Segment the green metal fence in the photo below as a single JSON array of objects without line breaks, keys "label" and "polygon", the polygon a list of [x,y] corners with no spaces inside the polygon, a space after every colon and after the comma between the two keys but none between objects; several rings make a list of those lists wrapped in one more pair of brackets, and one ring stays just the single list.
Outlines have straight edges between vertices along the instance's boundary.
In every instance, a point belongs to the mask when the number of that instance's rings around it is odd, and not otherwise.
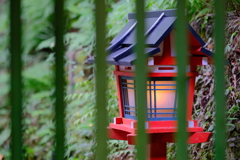
[{"label": "green metal fence", "polygon": [[[11,62],[11,118],[12,122],[11,129],[11,151],[13,160],[23,159],[22,144],[22,83],[21,70],[22,66],[21,57],[21,0],[10,0],[10,40]],[[107,138],[106,128],[107,124],[106,113],[106,98],[104,93],[106,92],[106,84],[105,80],[106,74],[106,65],[105,58],[107,54],[105,51],[106,45],[105,39],[106,31],[106,9],[105,0],[95,0],[96,8],[95,18],[96,22],[96,49],[97,53],[96,62],[96,91],[97,125],[97,138],[96,159],[101,160],[106,159],[107,153],[107,147],[106,142]],[[224,42],[225,4],[225,0],[215,0],[216,15],[215,16],[215,34],[216,50],[215,54],[216,78],[216,92],[215,96],[216,102],[216,119],[215,152],[217,160],[225,159],[225,151],[226,147],[225,134],[225,122],[224,73],[224,66],[225,62],[224,53]],[[187,61],[187,40],[186,27],[187,23],[185,13],[186,1],[182,0],[178,0],[177,7],[177,21],[176,26],[177,30],[181,30],[181,32],[177,32],[176,38],[177,48],[177,53],[183,56],[177,56],[178,72],[177,83],[182,85],[178,85],[179,98],[178,105],[178,121],[177,146],[177,160],[188,160],[187,149],[186,114],[186,89],[185,85],[186,77],[185,73]],[[64,22],[64,0],[55,0],[55,18],[54,23],[55,29],[56,45],[55,49],[56,67],[55,75],[56,85],[55,96],[56,100],[55,105],[56,132],[55,141],[56,145],[55,150],[55,159],[60,160],[64,159],[64,137],[65,133],[64,116],[64,110],[65,106],[64,97],[64,60],[63,56],[64,50],[63,38]],[[146,73],[145,62],[145,58],[143,53],[144,49],[144,0],[136,0],[137,20],[137,37],[138,41],[136,46],[137,56],[136,68],[137,90],[139,91],[137,95],[137,103],[140,109],[146,107],[140,105],[146,104]],[[147,154],[146,149],[147,138],[144,125],[145,110],[138,110],[138,131],[137,160],[146,159]]]}]

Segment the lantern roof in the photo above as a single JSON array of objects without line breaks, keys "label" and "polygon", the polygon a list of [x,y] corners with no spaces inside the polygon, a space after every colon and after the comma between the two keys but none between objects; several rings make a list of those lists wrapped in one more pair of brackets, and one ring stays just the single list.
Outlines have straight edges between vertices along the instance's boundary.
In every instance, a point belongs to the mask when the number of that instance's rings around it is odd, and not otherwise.
[{"label": "lantern roof", "polygon": [[[174,24],[177,18],[175,13],[176,11],[174,8],[169,10],[149,11],[145,13],[145,30],[146,42],[145,40],[146,45],[145,52],[149,57],[153,56],[161,51],[160,45],[166,38],[170,33],[174,31]],[[128,16],[129,21],[110,43],[110,45],[107,49],[109,54],[106,59],[109,64],[118,65],[128,65],[126,66],[132,65],[136,59],[136,55],[134,49],[133,49],[136,44],[136,26],[137,22],[136,17],[136,13],[129,13]],[[206,48],[206,44],[191,26],[192,25],[188,24],[188,34],[189,40],[190,56],[206,57],[213,58],[213,53]],[[88,59],[89,64],[94,62],[94,56]]]}]

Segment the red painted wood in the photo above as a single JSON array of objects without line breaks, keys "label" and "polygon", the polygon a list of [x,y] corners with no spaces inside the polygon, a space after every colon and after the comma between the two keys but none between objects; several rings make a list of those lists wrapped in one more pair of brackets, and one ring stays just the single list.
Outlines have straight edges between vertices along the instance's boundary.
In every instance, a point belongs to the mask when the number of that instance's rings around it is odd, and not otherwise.
[{"label": "red painted wood", "polygon": [[[176,77],[177,75],[177,73],[149,73],[148,76],[151,77]],[[117,76],[123,76],[134,77],[134,72],[130,72],[118,71],[114,71],[114,74]],[[190,72],[185,74],[187,75],[185,76],[190,77],[194,77],[198,76],[198,73],[196,72]]]},{"label": "red painted wood", "polygon": [[135,145],[136,143],[137,138],[137,134],[128,134],[127,136],[127,140],[129,145]]},{"label": "red painted wood", "polygon": [[201,53],[202,46],[190,46],[190,51],[189,52],[194,55],[200,55],[206,57],[206,53],[205,55],[202,51]]},{"label": "red painted wood", "polygon": [[199,42],[189,30],[188,32],[189,46],[201,46],[201,44]]},{"label": "red painted wood", "polygon": [[[163,143],[164,142],[172,143],[176,142],[174,140],[175,137],[174,133],[155,133],[153,134],[149,134],[149,138],[151,138],[152,135],[156,135],[156,134],[161,137]],[[136,139],[137,141],[137,134],[129,134],[127,135],[128,139],[127,137],[128,140],[128,144],[132,145],[136,145],[137,144]],[[149,140],[148,145],[150,142],[150,140]]]},{"label": "red painted wood", "polygon": [[[136,133],[132,133],[125,131],[108,127],[107,129],[109,138],[120,140],[127,140],[128,142],[128,144],[133,145],[137,144],[136,139],[137,135]],[[211,132],[206,132],[199,131],[195,132],[189,132],[188,143],[188,144],[203,143],[209,141],[210,137],[211,139]],[[175,143],[175,137],[174,132],[168,133],[170,132],[165,132],[167,133],[153,133],[149,134],[150,139],[149,142],[149,143],[153,143],[151,142],[158,139],[161,139],[162,142],[167,143],[165,142],[171,143]]]},{"label": "red painted wood", "polygon": [[174,67],[158,67],[158,70],[174,70]]},{"label": "red painted wood", "polygon": [[118,124],[122,124],[123,123],[122,118],[123,117],[115,117],[115,123]]},{"label": "red painted wood", "polygon": [[119,115],[120,117],[124,117],[123,108],[122,97],[122,93],[120,80],[120,76],[118,75],[116,75],[117,89],[118,98],[119,110]]},{"label": "red painted wood", "polygon": [[159,57],[154,57],[154,65],[176,65],[176,58],[174,57],[163,57],[157,56]]},{"label": "red painted wood", "polygon": [[160,135],[162,134],[151,134],[150,138],[149,151],[149,160],[166,160],[167,150],[166,142],[164,141],[163,136]]},{"label": "red painted wood", "polygon": [[132,68],[133,67],[127,66],[126,65],[125,70],[131,70]]},{"label": "red painted wood", "polygon": [[[178,121],[152,121],[150,122],[149,120],[149,128],[146,128],[146,132],[150,134],[151,133],[170,133],[177,132],[177,128],[176,123]],[[127,123],[119,124],[110,123],[109,126],[110,127],[113,129],[120,130],[134,134],[136,133],[137,129],[137,123],[136,121],[132,127],[131,124],[132,123],[126,124]],[[196,126],[197,122],[194,122],[195,125],[193,127],[187,128],[187,131],[190,132],[202,132],[204,128]],[[151,123],[154,122],[156,123]],[[163,123],[165,122],[166,124]]]},{"label": "red painted wood", "polygon": [[187,112],[187,120],[191,120],[192,118],[192,114],[193,102],[194,98],[195,82],[195,77],[191,77],[189,80],[188,89],[188,97]]},{"label": "red painted wood", "polygon": [[[160,57],[154,57],[154,65],[176,65],[176,57],[162,57],[158,56]],[[202,61],[204,57],[189,57],[189,61],[188,64],[193,65],[203,65],[202,62]],[[213,64],[211,63],[209,62],[209,64]]]},{"label": "red painted wood", "polygon": [[115,71],[119,71],[119,65],[115,65]]},{"label": "red painted wood", "polygon": [[202,62],[204,57],[190,57],[189,62],[190,65],[203,65],[203,63]]},{"label": "red painted wood", "polygon": [[190,120],[194,122],[194,127],[197,127],[198,125],[198,121],[196,120]]},{"label": "red painted wood", "polygon": [[114,74],[118,76],[123,76],[134,77],[135,76],[134,72],[130,72],[118,71],[114,71]]},{"label": "red painted wood", "polygon": [[135,128],[131,128],[131,126],[130,125],[122,124],[118,124],[110,123],[109,126],[111,128],[117,130],[128,132],[134,134],[136,133],[137,129]]},{"label": "red painted wood", "polygon": [[[207,57],[213,60],[213,58],[209,56],[208,56],[202,52],[201,53],[201,49],[204,47],[195,46],[191,46],[190,49],[190,51],[189,51],[191,54],[200,56]],[[209,64],[214,64],[212,62]]]},{"label": "red painted wood", "polygon": [[190,53],[192,51],[201,52],[201,50],[202,46],[190,46],[189,50],[190,48]]},{"label": "red painted wood", "polygon": [[162,136],[162,140],[165,142],[172,143],[174,143],[175,133],[161,133],[160,135]]},{"label": "red painted wood", "polygon": [[199,143],[203,143],[209,141],[211,136],[211,132],[195,132],[197,133],[192,133],[188,139],[188,143],[190,144]]},{"label": "red painted wood", "polygon": [[160,158],[162,159],[156,158],[152,158],[149,160],[166,160],[166,158]]},{"label": "red painted wood", "polygon": [[124,131],[118,130],[116,130],[110,127],[107,127],[108,135],[109,138],[120,140],[127,140],[127,136],[129,133]]},{"label": "red painted wood", "polygon": [[[190,132],[189,135],[188,140],[188,144],[201,143],[203,143],[209,141],[211,137],[211,133],[209,132]],[[160,133],[159,136],[161,136],[163,142],[174,143],[175,143],[175,137],[174,133]],[[150,136],[152,135],[154,134],[150,134]]]},{"label": "red painted wood", "polygon": [[193,72],[197,72],[197,65],[194,65],[190,66],[190,71]]},{"label": "red painted wood", "polygon": [[177,123],[177,121],[175,120],[171,120],[167,121],[148,121],[148,124],[149,128],[153,128],[160,127],[164,128],[165,127],[176,127]]},{"label": "red painted wood", "polygon": [[[149,77],[176,77],[177,75],[177,73],[149,73]],[[190,72],[185,74],[187,75],[185,76],[190,77],[195,77],[199,74],[196,72]]]},{"label": "red painted wood", "polygon": [[203,53],[198,51],[190,51],[190,53],[198,56],[207,56]]},{"label": "red painted wood", "polygon": [[171,57],[171,47],[170,34],[165,38],[163,48],[163,56],[166,57]]},{"label": "red painted wood", "polygon": [[[149,134],[148,155],[148,160],[166,160],[167,152],[167,142],[173,143],[175,142],[175,138],[174,133],[152,133],[154,134]],[[113,129],[109,127],[107,128],[109,137],[110,138],[121,140],[127,140],[129,145],[135,145],[137,144],[136,140],[137,134],[133,134],[125,131]],[[203,143],[209,141],[211,134],[210,132],[192,132],[189,134],[188,143],[190,144],[199,143]]]},{"label": "red painted wood", "polygon": [[123,123],[124,124],[131,125],[132,122],[136,122],[136,120],[129,119],[125,118],[122,119]]},{"label": "red painted wood", "polygon": [[[166,128],[168,127],[162,128],[158,127],[160,128],[155,127],[157,128],[150,128],[145,131],[148,133],[166,133],[173,132],[177,132],[177,128],[175,127],[170,127]],[[202,132],[203,130],[203,128],[199,127],[193,127],[191,128],[187,128],[187,132]]]}]

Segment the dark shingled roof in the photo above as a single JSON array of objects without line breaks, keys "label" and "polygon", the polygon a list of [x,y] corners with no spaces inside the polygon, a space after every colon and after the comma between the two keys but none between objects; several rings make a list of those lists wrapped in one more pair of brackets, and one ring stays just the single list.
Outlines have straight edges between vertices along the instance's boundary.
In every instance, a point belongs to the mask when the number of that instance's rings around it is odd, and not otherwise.
[{"label": "dark shingled roof", "polygon": [[[145,30],[146,30],[145,34],[146,38],[146,45],[149,47],[145,49],[145,53],[149,56],[151,56],[161,51],[159,47],[158,47],[163,40],[168,36],[173,29],[174,23],[176,20],[175,9],[170,9],[172,10],[168,10],[152,11],[146,12],[146,17],[145,21],[146,25]],[[128,13],[129,22],[125,26],[111,42],[107,50],[109,54],[106,59],[109,64],[118,65],[132,65],[136,57],[133,48],[136,43],[135,37],[136,31],[136,13]],[[190,25],[188,25],[189,30],[191,34],[195,37],[196,41],[195,43],[200,47],[205,46],[205,43]],[[211,57],[213,56],[211,52],[204,48],[202,48],[201,51],[203,55]],[[94,58],[92,57],[88,59],[88,63],[94,63]]]}]

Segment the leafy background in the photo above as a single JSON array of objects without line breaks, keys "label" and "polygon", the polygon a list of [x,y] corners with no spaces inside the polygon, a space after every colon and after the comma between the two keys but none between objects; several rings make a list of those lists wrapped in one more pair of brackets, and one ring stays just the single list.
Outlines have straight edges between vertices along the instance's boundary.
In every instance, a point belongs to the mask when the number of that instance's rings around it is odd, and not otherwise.
[{"label": "leafy background", "polygon": [[[23,123],[24,133],[24,153],[25,159],[32,160],[51,159],[53,152],[54,120],[54,109],[52,96],[54,91],[53,77],[54,61],[54,42],[52,21],[53,19],[53,4],[52,0],[37,1],[33,0],[22,0],[23,44],[23,60],[24,64],[23,71],[24,95],[24,119]],[[94,15],[94,0],[66,0],[65,9],[65,14],[67,18],[66,25],[65,41],[66,49],[65,55],[67,63],[65,64],[66,72],[66,78],[68,82],[66,99],[67,103],[66,114],[66,159],[73,160],[83,159],[88,160],[93,159],[94,155],[94,137],[95,133],[94,124],[94,117],[96,113],[94,107],[94,81],[93,70],[94,66],[85,63],[87,57],[94,54],[95,50]],[[226,45],[226,57],[231,64],[226,68],[226,92],[227,102],[226,106],[227,114],[227,130],[228,136],[227,145],[227,159],[232,160],[240,158],[240,143],[239,139],[240,129],[239,99],[240,93],[239,87],[240,83],[239,64],[240,56],[240,4],[239,0],[228,0],[226,34],[227,38]],[[9,129],[10,120],[9,115],[10,111],[9,98],[9,56],[8,45],[9,37],[8,1],[4,0],[0,0],[0,88],[0,154],[4,155],[5,159],[9,159],[10,127]],[[193,118],[198,120],[202,126],[207,131],[214,132],[215,123],[214,122],[214,66],[199,67],[199,77],[197,77]],[[212,0],[189,0],[187,4],[187,12],[190,23],[194,28],[208,44],[210,50],[214,49],[213,33],[214,7]],[[109,42],[120,30],[127,23],[127,13],[134,12],[134,0],[107,0],[107,36],[106,41]],[[109,140],[108,144],[109,150],[109,159],[134,159],[135,150],[134,146],[128,146],[126,142],[114,140]],[[112,73],[113,67],[109,65],[107,73],[108,91],[107,90],[109,121],[118,114],[114,75],[113,77]],[[210,142],[193,145],[189,145],[189,153],[190,159],[213,159],[213,137]],[[175,8],[176,0],[163,1],[146,0],[146,11]],[[175,144],[168,144],[168,159],[175,159]]]}]

